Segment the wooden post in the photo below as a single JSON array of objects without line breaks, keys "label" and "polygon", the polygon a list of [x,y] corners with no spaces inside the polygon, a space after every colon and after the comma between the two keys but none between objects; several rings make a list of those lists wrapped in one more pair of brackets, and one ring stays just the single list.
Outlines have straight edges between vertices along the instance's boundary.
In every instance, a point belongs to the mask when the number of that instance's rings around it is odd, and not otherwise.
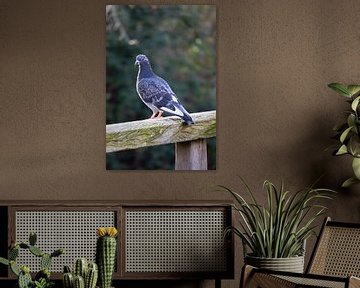
[{"label": "wooden post", "polygon": [[198,140],[183,142],[179,142],[175,143],[175,170],[207,170],[207,146],[206,139],[198,139]]}]

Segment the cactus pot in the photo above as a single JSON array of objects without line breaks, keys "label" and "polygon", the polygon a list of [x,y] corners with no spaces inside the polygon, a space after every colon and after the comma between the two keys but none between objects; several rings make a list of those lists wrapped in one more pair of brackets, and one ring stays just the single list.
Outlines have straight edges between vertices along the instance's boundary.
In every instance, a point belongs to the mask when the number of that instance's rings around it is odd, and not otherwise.
[{"label": "cactus pot", "polygon": [[245,263],[252,266],[259,268],[268,269],[278,271],[295,272],[299,273],[303,273],[304,271],[304,256],[298,256],[286,258],[269,258],[257,257],[253,256],[249,254],[245,256]]}]

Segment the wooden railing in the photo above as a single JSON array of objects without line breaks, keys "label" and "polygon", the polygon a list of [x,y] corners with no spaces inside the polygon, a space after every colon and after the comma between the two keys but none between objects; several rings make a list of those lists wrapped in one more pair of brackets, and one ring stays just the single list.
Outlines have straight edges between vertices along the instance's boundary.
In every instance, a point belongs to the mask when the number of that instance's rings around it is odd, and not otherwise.
[{"label": "wooden railing", "polygon": [[216,137],[216,111],[199,112],[191,114],[195,124],[189,126],[182,123],[179,117],[165,117],[157,119],[151,119],[121,123],[115,124],[106,125],[106,153],[127,150],[172,143],[175,143],[175,170],[207,170],[207,151],[206,138]]}]

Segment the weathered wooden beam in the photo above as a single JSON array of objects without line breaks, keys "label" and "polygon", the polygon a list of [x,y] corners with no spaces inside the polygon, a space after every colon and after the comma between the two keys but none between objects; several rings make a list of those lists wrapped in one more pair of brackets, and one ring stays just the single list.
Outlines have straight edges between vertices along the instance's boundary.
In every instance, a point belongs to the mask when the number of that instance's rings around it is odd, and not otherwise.
[{"label": "weathered wooden beam", "polygon": [[106,153],[118,151],[165,144],[190,141],[198,139],[203,139],[217,136],[216,135],[216,111],[208,111],[206,112],[195,113],[191,114],[195,124],[188,126],[182,123],[179,117],[174,116],[157,119],[150,119],[114,124],[106,125]]},{"label": "weathered wooden beam", "polygon": [[175,156],[175,170],[207,170],[207,144],[206,139],[199,139],[195,140],[186,142],[180,142],[176,143]]}]

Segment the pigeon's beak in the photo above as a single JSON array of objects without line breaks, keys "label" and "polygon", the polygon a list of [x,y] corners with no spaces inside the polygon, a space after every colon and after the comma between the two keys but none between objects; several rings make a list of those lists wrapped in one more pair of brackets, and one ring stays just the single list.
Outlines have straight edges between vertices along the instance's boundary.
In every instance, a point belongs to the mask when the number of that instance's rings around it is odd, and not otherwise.
[{"label": "pigeon's beak", "polygon": [[134,64],[135,65],[140,65],[140,63],[137,59]]}]

